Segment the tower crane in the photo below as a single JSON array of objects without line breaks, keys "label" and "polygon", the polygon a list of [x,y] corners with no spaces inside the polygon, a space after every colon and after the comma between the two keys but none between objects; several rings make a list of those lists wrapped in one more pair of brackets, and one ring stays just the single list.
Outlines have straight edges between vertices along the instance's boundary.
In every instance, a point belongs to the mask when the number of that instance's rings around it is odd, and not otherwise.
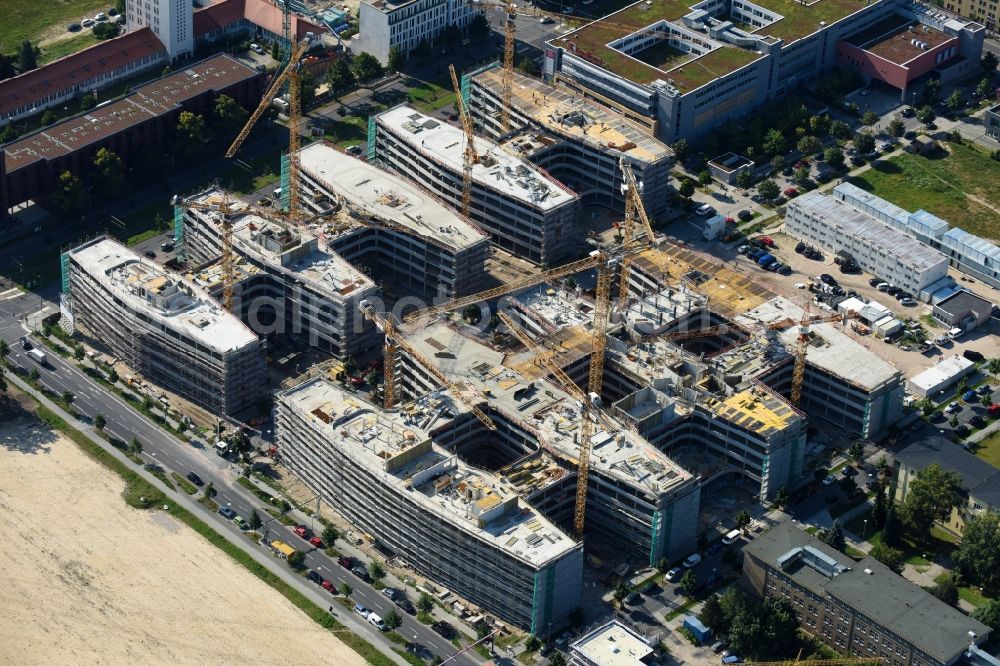
[{"label": "tower crane", "polygon": [[887,662],[885,658],[878,656],[872,656],[870,657],[855,657],[811,660],[801,661],[797,658],[792,660],[760,662],[756,661],[748,661],[746,666],[795,666],[800,664],[811,666],[878,666]]},{"label": "tower crane", "polygon": [[501,116],[500,120],[501,134],[506,134],[510,129],[510,109],[513,84],[516,26],[516,6],[512,1],[506,4],[506,15],[504,49],[501,84]]},{"label": "tower crane", "polygon": [[[637,215],[643,227],[646,237],[647,243],[652,243],[656,237],[641,198],[641,184],[637,180],[632,169],[631,163],[623,156],[620,160],[619,164],[622,175],[622,190],[625,196],[625,218],[623,228],[623,245],[628,246],[633,245],[637,240],[635,233],[635,219]],[[628,298],[630,271],[630,261],[626,258],[622,263],[619,284],[618,302],[620,309],[624,307]]]},{"label": "tower crane", "polygon": [[[312,36],[307,34],[305,38],[296,44],[290,46],[290,55],[287,63],[278,75],[276,75],[257,108],[250,117],[227,151],[226,157],[233,157],[241,146],[259,119],[271,104],[286,82],[288,83],[289,124],[289,142],[288,146],[289,174],[288,194],[289,198],[288,218],[294,221],[299,219],[298,195],[299,185],[299,154],[300,140],[299,127],[301,119],[299,62],[311,43]],[[281,3],[285,12],[289,11],[287,3]],[[286,34],[289,29],[286,24]]]},{"label": "tower crane", "polygon": [[458,108],[466,138],[466,144],[463,156],[463,168],[462,213],[466,218],[470,218],[471,206],[471,197],[473,166],[479,159],[475,146],[475,140],[472,119],[463,99],[460,86],[454,65],[450,64],[449,69],[456,97],[456,104]]},{"label": "tower crane", "polygon": [[451,393],[479,419],[489,429],[494,431],[498,428],[491,418],[476,405],[477,400],[469,397],[467,393],[474,393],[479,400],[484,397],[466,382],[453,382],[429,359],[417,350],[398,329],[394,321],[389,317],[375,311],[374,307],[366,301],[361,301],[360,308],[365,317],[374,322],[384,334],[387,341],[384,360],[385,398],[384,407],[391,408],[395,403],[395,373],[394,364],[396,352],[401,349],[426,368],[442,385],[451,389]]}]

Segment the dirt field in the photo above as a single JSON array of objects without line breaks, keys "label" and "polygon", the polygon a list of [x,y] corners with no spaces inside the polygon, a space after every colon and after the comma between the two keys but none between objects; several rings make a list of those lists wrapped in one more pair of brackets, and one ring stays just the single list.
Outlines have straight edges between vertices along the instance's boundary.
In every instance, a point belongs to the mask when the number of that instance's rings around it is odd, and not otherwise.
[{"label": "dirt field", "polygon": [[0,557],[6,564],[0,600],[6,620],[0,624],[0,663],[39,664],[141,663],[200,664],[241,663],[295,664],[312,663],[363,664],[359,656],[305,616],[289,602],[186,527],[162,512],[143,512],[129,508],[122,499],[123,484],[119,478],[88,458],[75,444],[37,425],[22,413],[0,426],[0,529],[4,535]]}]

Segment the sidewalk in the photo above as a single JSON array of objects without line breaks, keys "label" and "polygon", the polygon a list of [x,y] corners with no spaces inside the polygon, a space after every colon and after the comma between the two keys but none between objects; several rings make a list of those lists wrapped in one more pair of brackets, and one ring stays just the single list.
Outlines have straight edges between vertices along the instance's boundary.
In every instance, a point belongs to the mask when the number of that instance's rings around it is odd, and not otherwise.
[{"label": "sidewalk", "polygon": [[[80,423],[60,407],[46,398],[13,373],[5,373],[6,379],[57,415],[110,455],[133,471],[175,503],[210,526],[219,535],[248,554],[252,559],[321,608],[329,607],[329,597],[319,594],[315,586],[305,585],[304,579],[260,549],[246,546],[253,545],[243,535],[225,530],[215,530],[213,514],[191,496],[168,488],[158,479],[95,433],[94,428]],[[335,618],[349,630],[376,646],[384,655],[400,666],[409,666],[408,662],[393,651],[393,645],[380,634],[373,633],[366,624],[347,611],[331,613]]]}]

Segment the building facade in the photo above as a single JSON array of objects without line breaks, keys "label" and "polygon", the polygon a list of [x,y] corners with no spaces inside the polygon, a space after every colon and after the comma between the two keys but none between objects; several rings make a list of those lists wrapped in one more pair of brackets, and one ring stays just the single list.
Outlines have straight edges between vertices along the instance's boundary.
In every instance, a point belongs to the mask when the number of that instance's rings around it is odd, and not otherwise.
[{"label": "building facade", "polygon": [[479,10],[476,4],[458,0],[363,0],[359,7],[359,34],[353,41],[352,50],[357,53],[364,51],[373,55],[385,66],[388,62],[389,51],[394,48],[406,55],[423,42],[433,43],[448,26],[455,26],[464,31]]},{"label": "building facade", "polygon": [[84,244],[63,254],[64,286],[63,302],[64,322],[68,329],[81,331],[144,378],[217,414],[232,414],[246,408],[254,408],[267,389],[268,379],[263,346],[256,335],[237,318],[226,312],[204,292],[193,284],[166,272],[159,266],[110,239],[102,238]]},{"label": "building facade", "polygon": [[[278,395],[277,436],[287,467],[355,526],[401,557],[418,572],[505,621],[536,634],[567,623],[570,612],[580,604],[583,569],[583,547],[509,489],[498,477],[468,465],[436,442],[435,435],[417,426],[444,404],[453,404],[445,393],[415,403],[417,421],[397,411],[387,412],[361,401],[356,394],[347,394],[324,379],[313,379]],[[457,419],[469,420],[467,413]]]},{"label": "building facade", "polygon": [[893,666],[948,666],[960,662],[970,643],[981,644],[988,639],[990,629],[898,575],[870,556],[856,562],[789,523],[783,523],[757,537],[745,547],[741,583],[742,587],[759,599],[784,598],[790,602],[799,618],[801,628],[838,652],[859,657],[880,657]]},{"label": "building facade", "polygon": [[193,3],[189,0],[126,0],[126,28],[129,33],[149,26],[166,48],[168,57],[172,60],[192,55],[194,47],[193,16]]},{"label": "building facade", "polygon": [[[574,234],[580,201],[579,196],[538,167],[505,151],[497,145],[477,137],[474,145],[479,158],[473,166],[469,217],[471,222],[490,234],[492,241],[501,248],[542,266],[551,265],[568,256],[576,241]],[[374,116],[370,121],[375,128],[369,132],[369,158],[390,169],[430,188],[433,194],[455,210],[462,209],[463,175],[465,134],[461,129],[434,119],[406,106],[400,106]]]},{"label": "building facade", "polygon": [[842,251],[849,253],[863,269],[917,296],[928,286],[947,276],[948,260],[942,253],[827,195],[813,190],[789,202],[786,211],[786,229],[788,233],[826,248],[834,253]]},{"label": "building facade", "polygon": [[674,162],[673,153],[666,145],[644,133],[633,124],[602,106],[519,72],[514,72],[510,113],[511,128],[506,136],[502,134],[500,117],[502,76],[499,66],[493,65],[463,77],[463,92],[481,134],[524,156],[578,193],[583,203],[624,209],[625,204],[620,161],[627,160],[642,188],[642,201],[648,215],[654,217],[666,211],[671,194],[669,174]]}]

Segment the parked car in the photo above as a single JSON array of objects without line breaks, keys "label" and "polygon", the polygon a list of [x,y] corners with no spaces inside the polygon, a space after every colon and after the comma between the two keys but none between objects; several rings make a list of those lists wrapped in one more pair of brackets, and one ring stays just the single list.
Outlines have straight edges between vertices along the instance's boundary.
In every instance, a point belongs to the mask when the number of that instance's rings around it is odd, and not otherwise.
[{"label": "parked car", "polygon": [[641,603],[642,599],[642,595],[638,592],[633,592],[626,596],[624,600],[625,605],[633,606]]},{"label": "parked car", "polygon": [[777,272],[782,275],[786,276],[791,274],[792,270],[790,266],[783,264],[778,270]]},{"label": "parked car", "polygon": [[354,612],[367,619],[371,612],[371,611],[361,604],[359,603],[354,606]]},{"label": "parked car", "polygon": [[911,130],[910,131],[906,131],[904,134],[904,138],[908,140],[913,140],[916,138],[917,134],[915,131]]},{"label": "parked car", "polygon": [[907,307],[911,307],[917,305],[917,302],[914,298],[907,297],[900,299],[900,304]]},{"label": "parked car", "polygon": [[329,580],[323,579],[321,583],[321,586],[328,591],[336,595],[337,591],[333,583]]},{"label": "parked car", "polygon": [[352,569],[354,565],[353,558],[346,556],[340,556],[337,561],[339,565],[343,567],[348,569]]},{"label": "parked car", "polygon": [[357,577],[366,582],[370,582],[370,576],[367,568],[360,564],[358,564],[351,568],[351,572],[355,574]]},{"label": "parked car", "polygon": [[971,403],[977,401],[977,394],[975,390],[970,389],[964,393],[962,397],[963,401]]},{"label": "parked car", "polygon": [[218,510],[219,514],[228,520],[231,520],[238,517],[235,511],[233,511],[230,507],[226,506],[220,506]]},{"label": "parked car", "polygon": [[323,548],[323,542],[321,538],[316,536],[312,536],[314,537],[309,538],[309,543],[317,548]]},{"label": "parked car", "polygon": [[701,562],[702,556],[698,553],[693,553],[686,558],[682,563],[682,566],[688,569],[690,569],[696,566]]},{"label": "parked car", "polygon": [[708,216],[714,213],[715,211],[714,207],[708,204],[702,204],[695,209],[696,213],[701,216]]},{"label": "parked car", "polygon": [[783,195],[788,198],[796,197],[799,191],[794,187],[788,187],[783,191]]},{"label": "parked car", "polygon": [[84,28],[89,28],[95,26],[95,22],[92,18],[88,18],[81,21],[81,26]]},{"label": "parked car", "polygon": [[155,251],[151,250],[146,250],[144,253],[145,256],[152,259],[155,259],[157,255]]},{"label": "parked car", "polygon": [[238,527],[241,531],[246,531],[250,529],[250,527],[246,520],[245,520],[240,516],[236,515],[232,520],[233,524]]},{"label": "parked car", "polygon": [[402,595],[400,591],[390,587],[387,587],[382,590],[382,594],[389,599],[393,601],[399,596]]},{"label": "parked car", "polygon": [[310,570],[306,575],[307,579],[314,583],[319,584],[323,581],[323,577],[314,570]]},{"label": "parked car", "polygon": [[819,276],[822,283],[830,285],[837,285],[837,280],[830,275],[824,273]]},{"label": "parked car", "polygon": [[405,597],[401,597],[394,600],[395,605],[405,612],[411,615],[416,615],[416,610],[412,603]]},{"label": "parked car", "polygon": [[868,282],[871,287],[876,287],[883,281],[876,277],[875,278],[871,278]]},{"label": "parked car", "polygon": [[173,251],[174,247],[173,243],[169,241],[165,241],[160,244],[161,251],[168,252]]},{"label": "parked car", "polygon": [[948,413],[956,413],[962,409],[960,403],[956,402],[952,402],[943,410]]},{"label": "parked car", "polygon": [[308,527],[302,525],[298,525],[293,528],[294,533],[301,538],[308,540],[311,536],[311,532]]},{"label": "parked car", "polygon": [[81,25],[78,23],[72,23],[67,26],[67,30],[71,32],[77,32],[81,30]]},{"label": "parked car", "polygon": [[455,629],[448,623],[443,621],[433,622],[431,626],[433,630],[444,638],[449,640],[456,635]]},{"label": "parked car", "polygon": [[190,471],[186,476],[187,480],[195,485],[201,487],[204,483],[200,476],[193,471]]},{"label": "parked car", "polygon": [[667,572],[665,577],[668,582],[675,582],[679,580],[683,573],[683,569],[679,566],[675,566]]}]

